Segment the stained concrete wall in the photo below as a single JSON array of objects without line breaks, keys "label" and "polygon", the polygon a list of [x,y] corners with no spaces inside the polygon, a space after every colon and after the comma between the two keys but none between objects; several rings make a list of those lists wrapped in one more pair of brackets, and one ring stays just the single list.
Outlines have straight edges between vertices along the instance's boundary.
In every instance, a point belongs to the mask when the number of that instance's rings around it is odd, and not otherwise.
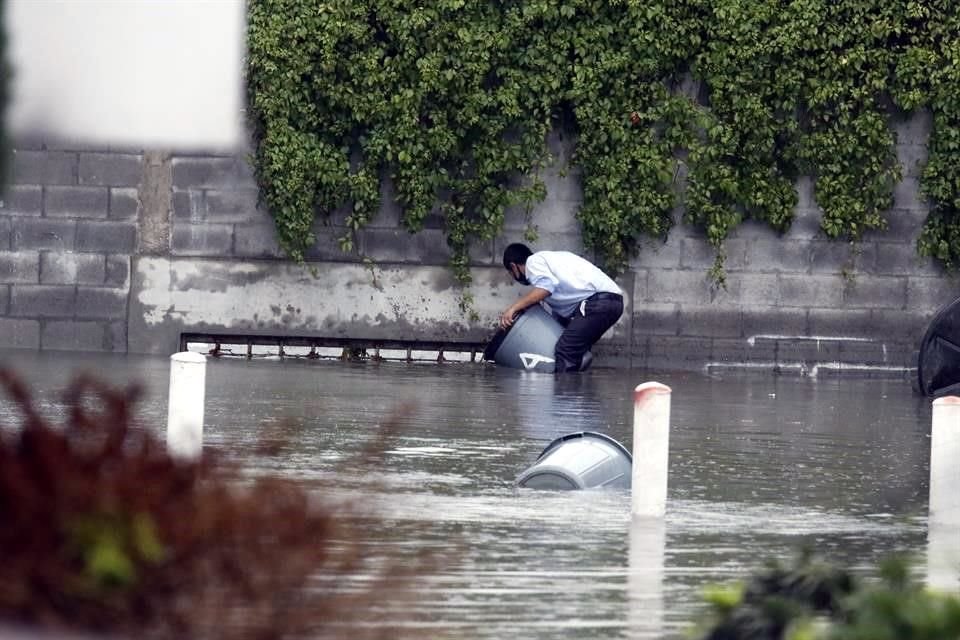
[{"label": "stained concrete wall", "polygon": [[[533,248],[566,248],[585,254],[575,214],[581,200],[578,169],[567,167],[571,144],[556,134],[550,141],[558,163],[545,175],[549,196],[527,216],[519,210],[509,212],[502,237],[475,247],[471,253],[478,321],[472,322],[458,309],[460,293],[446,265],[449,254],[439,219],[414,236],[403,230],[389,180],[383,183],[383,205],[376,219],[356,237],[357,252],[342,254],[336,239],[347,231],[340,216],[316,223],[317,245],[308,252],[309,269],[283,260],[269,214],[258,206],[256,185],[243,153],[235,156],[187,155],[20,144],[15,154],[13,182],[0,209],[0,347],[164,353],[176,350],[181,332],[219,332],[328,337],[481,341],[488,339],[500,310],[523,292],[500,267],[501,250],[532,224],[540,235]],[[915,252],[915,241],[928,211],[918,192],[930,117],[920,114],[896,125],[905,178],[898,187],[887,230],[868,234],[856,248],[825,238],[819,228],[820,214],[809,178],[798,181],[799,202],[793,227],[782,237],[757,222],[741,225],[727,242],[727,288],[713,288],[707,274],[714,255],[700,232],[679,221],[666,243],[648,241],[619,281],[627,294],[627,313],[598,347],[598,364],[666,369],[726,370],[751,368],[823,375],[842,373],[903,375],[914,363],[916,346],[931,315],[958,294],[957,281]]]}]

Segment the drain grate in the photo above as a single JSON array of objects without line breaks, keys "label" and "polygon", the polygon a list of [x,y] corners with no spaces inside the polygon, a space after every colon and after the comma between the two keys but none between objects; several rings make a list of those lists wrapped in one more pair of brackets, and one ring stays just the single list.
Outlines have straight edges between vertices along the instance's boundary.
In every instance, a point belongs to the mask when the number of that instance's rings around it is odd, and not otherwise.
[{"label": "drain grate", "polygon": [[455,342],[392,340],[368,340],[349,338],[309,337],[233,334],[183,333],[180,337],[180,351],[193,351],[215,357],[252,359],[259,358],[325,360],[422,362],[481,362],[485,344],[470,342]]}]

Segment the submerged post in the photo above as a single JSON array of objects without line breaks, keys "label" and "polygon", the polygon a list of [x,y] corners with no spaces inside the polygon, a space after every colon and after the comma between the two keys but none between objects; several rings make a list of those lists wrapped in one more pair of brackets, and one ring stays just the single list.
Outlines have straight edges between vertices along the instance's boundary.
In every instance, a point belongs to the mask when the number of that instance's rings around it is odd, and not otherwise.
[{"label": "submerged post", "polygon": [[632,464],[632,516],[662,518],[665,513],[668,477],[669,433],[671,388],[658,382],[646,382],[636,387],[634,394],[634,412]]},{"label": "submerged post", "polygon": [[930,588],[957,593],[960,589],[960,509],[960,419],[960,397],[948,396],[933,400],[932,416],[928,520],[927,583]]},{"label": "submerged post", "polygon": [[929,522],[960,526],[960,447],[960,397],[948,396],[934,400],[932,406],[932,417],[929,498]]},{"label": "submerged post", "polygon": [[171,355],[169,390],[167,433],[167,447],[170,454],[180,459],[195,460],[200,457],[202,448],[205,393],[205,378],[206,358],[201,354],[193,352],[182,352]]}]

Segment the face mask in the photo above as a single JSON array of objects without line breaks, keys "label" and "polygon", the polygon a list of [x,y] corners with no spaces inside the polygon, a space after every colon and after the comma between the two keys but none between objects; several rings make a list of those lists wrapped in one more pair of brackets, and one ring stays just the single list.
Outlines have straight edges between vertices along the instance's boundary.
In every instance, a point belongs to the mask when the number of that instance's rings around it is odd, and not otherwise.
[{"label": "face mask", "polygon": [[[525,285],[529,285],[530,283],[526,276],[517,268],[516,273],[511,268],[511,274],[518,283]],[[520,275],[515,275],[515,273],[518,274]]]}]

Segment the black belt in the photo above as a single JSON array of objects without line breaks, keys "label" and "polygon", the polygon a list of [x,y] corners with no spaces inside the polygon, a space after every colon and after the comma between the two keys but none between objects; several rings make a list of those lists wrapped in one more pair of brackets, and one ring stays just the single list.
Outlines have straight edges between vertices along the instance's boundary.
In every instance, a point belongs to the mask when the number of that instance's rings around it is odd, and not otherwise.
[{"label": "black belt", "polygon": [[588,299],[592,299],[601,300],[605,299],[622,301],[622,295],[620,294],[608,292],[597,292],[589,297]]}]

